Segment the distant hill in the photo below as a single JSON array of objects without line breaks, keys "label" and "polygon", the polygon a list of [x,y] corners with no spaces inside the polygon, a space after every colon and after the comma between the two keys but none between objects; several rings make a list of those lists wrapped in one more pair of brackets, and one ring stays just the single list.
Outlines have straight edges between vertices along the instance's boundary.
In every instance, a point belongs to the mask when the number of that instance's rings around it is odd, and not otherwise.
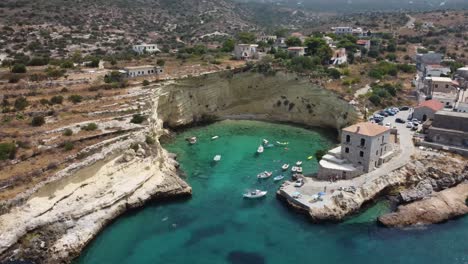
[{"label": "distant hill", "polygon": [[284,6],[306,8],[313,11],[332,12],[350,12],[373,11],[387,11],[408,10],[421,11],[441,9],[468,9],[468,0],[293,0],[234,0],[243,3],[266,3],[278,6]]}]

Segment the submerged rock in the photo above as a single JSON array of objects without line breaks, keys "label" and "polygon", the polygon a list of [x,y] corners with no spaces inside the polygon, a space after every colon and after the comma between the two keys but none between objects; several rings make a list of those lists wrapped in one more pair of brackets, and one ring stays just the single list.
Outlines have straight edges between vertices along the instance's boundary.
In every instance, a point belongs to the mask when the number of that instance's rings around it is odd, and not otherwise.
[{"label": "submerged rock", "polygon": [[378,221],[382,224],[389,227],[402,227],[414,225],[424,225],[438,223],[457,217],[468,214],[468,207],[466,203],[468,196],[468,183],[462,183],[455,187],[436,193],[429,198],[406,205],[399,206],[396,212],[390,213],[379,217]]}]

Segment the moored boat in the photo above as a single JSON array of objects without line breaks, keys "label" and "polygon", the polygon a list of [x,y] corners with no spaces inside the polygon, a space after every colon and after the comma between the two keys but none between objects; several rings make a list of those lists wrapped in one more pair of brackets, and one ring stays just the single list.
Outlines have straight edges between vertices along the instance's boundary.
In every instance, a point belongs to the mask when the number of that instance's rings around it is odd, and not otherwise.
[{"label": "moored boat", "polygon": [[297,167],[297,168],[296,172],[301,173],[302,173],[303,170],[302,167]]},{"label": "moored boat", "polygon": [[313,156],[310,156],[306,158],[309,160],[313,159]]},{"label": "moored boat", "polygon": [[277,144],[280,145],[284,146],[289,144],[289,142],[282,142],[276,141]]},{"label": "moored boat", "polygon": [[257,177],[257,178],[262,179],[268,178],[272,176],[273,173],[271,172],[265,171],[263,172],[258,174]]},{"label": "moored boat", "polygon": [[265,146],[269,144],[269,141],[267,139],[263,139],[263,145],[265,145]]},{"label": "moored boat", "polygon": [[215,140],[219,138],[219,136],[214,136],[210,139]]},{"label": "moored boat", "polygon": [[299,167],[293,166],[291,170],[292,172],[296,172],[298,168]]},{"label": "moored boat", "polygon": [[280,175],[276,176],[272,179],[275,181],[279,181],[283,179],[284,179],[284,175]]},{"label": "moored boat", "polygon": [[193,144],[197,143],[197,137],[194,136],[187,139],[187,140],[190,144],[194,145]]},{"label": "moored boat", "polygon": [[301,166],[302,165],[302,161],[297,161],[296,164],[297,166]]},{"label": "moored boat", "polygon": [[244,199],[245,198],[247,198],[251,199],[264,197],[267,193],[267,191],[255,190],[251,191],[249,191],[243,194]]},{"label": "moored boat", "polygon": [[284,164],[282,167],[283,170],[287,170],[288,169],[290,165],[288,164]]},{"label": "moored boat", "polygon": [[264,150],[263,146],[260,145],[257,150],[257,153],[263,153],[264,151]]},{"label": "moored boat", "polygon": [[216,161],[220,161],[221,159],[221,155],[217,155],[215,156],[214,156],[213,160]]}]

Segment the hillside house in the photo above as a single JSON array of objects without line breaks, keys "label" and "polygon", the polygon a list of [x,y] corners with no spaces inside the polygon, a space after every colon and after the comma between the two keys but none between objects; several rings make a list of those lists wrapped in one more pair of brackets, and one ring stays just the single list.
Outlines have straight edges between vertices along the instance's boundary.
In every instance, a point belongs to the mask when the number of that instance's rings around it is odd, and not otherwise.
[{"label": "hillside house", "polygon": [[437,100],[433,99],[431,100],[424,101],[414,108],[414,112],[413,113],[412,118],[415,118],[420,121],[424,122],[430,119],[433,119],[436,112],[441,110],[444,108],[444,104],[443,104]]},{"label": "hillside house", "polygon": [[455,81],[448,77],[426,77],[424,80],[424,93],[427,95],[431,95],[435,92],[446,93],[457,93],[457,89],[459,85],[460,84],[456,81]]},{"label": "hillside house", "polygon": [[157,46],[157,44],[138,44],[140,45],[135,45],[132,47],[133,51],[139,54],[149,53],[153,53],[160,52],[160,51]]},{"label": "hillside house", "polygon": [[450,111],[438,111],[435,115],[433,120],[430,126],[427,131],[425,138],[426,141],[432,142],[445,145],[452,146],[460,147],[465,149],[465,153],[468,153],[468,113],[462,113]]},{"label": "hillside house", "polygon": [[374,170],[381,165],[391,159],[394,154],[390,128],[385,127],[374,123],[366,122],[362,122],[342,129],[341,138],[341,146],[331,150],[323,157],[319,164],[318,179],[327,180],[333,177],[340,179],[349,179]]},{"label": "hillside house", "polygon": [[423,76],[426,77],[440,77],[449,76],[451,72],[450,68],[445,66],[439,65],[425,65],[423,72]]},{"label": "hillside house", "polygon": [[125,67],[122,72],[123,73],[125,74],[127,78],[132,78],[142,76],[156,75],[161,74],[163,73],[163,69],[160,67],[149,65],[143,65],[141,66],[137,66]]},{"label": "hillside house", "polygon": [[424,71],[424,67],[427,65],[439,65],[441,64],[443,55],[439,53],[436,53],[432,51],[429,52],[425,54],[416,54],[416,66],[418,70],[423,71]]},{"label": "hillside house", "polygon": [[361,47],[365,48],[369,51],[371,47],[371,41],[369,40],[359,39],[361,40],[357,40],[356,44],[360,46]]},{"label": "hillside house", "polygon": [[346,49],[344,48],[341,48],[333,50],[333,55],[331,59],[330,64],[335,65],[340,65],[346,63],[347,63],[347,56]]},{"label": "hillside house", "polygon": [[288,50],[289,55],[294,57],[303,56],[305,55],[305,47],[289,47]]},{"label": "hillside house", "polygon": [[234,51],[234,55],[237,60],[249,60],[258,59],[259,57],[259,52],[257,51],[258,45],[256,44],[236,44],[235,47]]}]

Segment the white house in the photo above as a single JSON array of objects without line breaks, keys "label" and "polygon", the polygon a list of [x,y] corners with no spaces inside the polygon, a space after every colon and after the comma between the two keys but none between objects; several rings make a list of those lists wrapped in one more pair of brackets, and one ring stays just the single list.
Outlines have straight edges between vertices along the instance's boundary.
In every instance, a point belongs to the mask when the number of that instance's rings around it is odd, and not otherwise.
[{"label": "white house", "polygon": [[425,77],[435,77],[448,76],[451,72],[450,68],[445,66],[439,65],[425,65],[423,74],[424,74]]},{"label": "white house", "polygon": [[342,64],[347,63],[347,56],[346,49],[344,48],[341,48],[333,50],[333,55],[330,63],[333,65],[338,65]]},{"label": "white house", "polygon": [[131,78],[135,77],[153,75],[157,75],[163,73],[163,69],[160,67],[149,65],[143,65],[141,66],[136,66],[126,67],[123,69],[123,73],[125,73],[126,77]]},{"label": "white house", "polygon": [[235,47],[234,51],[234,55],[237,60],[246,60],[257,59],[259,58],[259,54],[257,50],[258,46],[257,44],[236,44]]},{"label": "white house", "polygon": [[331,29],[335,31],[333,32],[337,35],[352,34],[353,32],[353,28],[351,27],[335,27]]},{"label": "white house", "polygon": [[148,53],[153,53],[160,52],[160,51],[157,46],[157,44],[138,44],[140,45],[135,45],[132,47],[133,51],[134,51],[139,54]]}]

